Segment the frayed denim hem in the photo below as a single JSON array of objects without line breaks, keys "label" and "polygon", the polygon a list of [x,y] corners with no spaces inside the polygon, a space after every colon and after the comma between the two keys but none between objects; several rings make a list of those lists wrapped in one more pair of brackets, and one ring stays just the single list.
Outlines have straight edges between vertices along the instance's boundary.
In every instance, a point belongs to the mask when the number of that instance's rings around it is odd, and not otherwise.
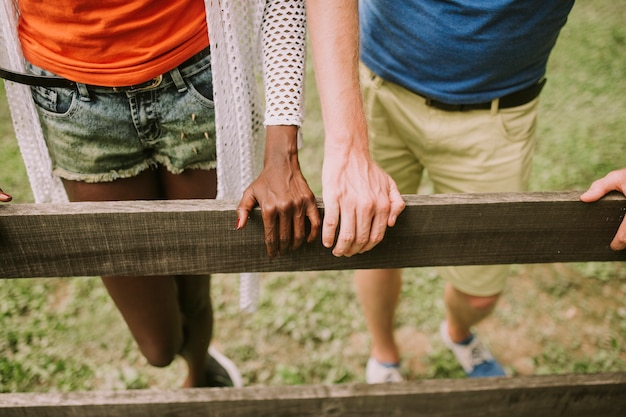
[{"label": "frayed denim hem", "polygon": [[89,183],[111,182],[120,179],[133,177],[146,170],[152,168],[156,168],[157,163],[153,161],[147,161],[132,168],[118,171],[111,171],[106,173],[92,174],[88,174],[72,172],[56,166],[53,170],[53,174],[65,180],[78,181]]}]

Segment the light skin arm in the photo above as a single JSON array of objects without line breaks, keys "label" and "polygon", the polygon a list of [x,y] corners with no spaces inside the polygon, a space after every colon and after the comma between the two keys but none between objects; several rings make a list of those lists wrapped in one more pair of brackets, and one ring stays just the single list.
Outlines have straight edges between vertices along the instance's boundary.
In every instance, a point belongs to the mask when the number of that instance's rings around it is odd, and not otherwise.
[{"label": "light skin arm", "polygon": [[[611,191],[618,191],[622,193],[626,196],[626,168],[609,172],[606,176],[593,182],[587,191],[580,196],[581,201],[586,202],[593,202],[598,200]],[[626,249],[626,216],[617,231],[615,236],[610,245],[611,249],[617,251]]]},{"label": "light skin arm", "polygon": [[382,240],[387,227],[392,227],[405,205],[395,183],[371,158],[369,153],[367,131],[358,77],[358,2],[354,0],[307,0],[307,18],[317,84],[325,130],[325,140],[322,179],[324,210],[322,241],[325,247],[333,247],[334,256],[350,256],[370,250]]}]

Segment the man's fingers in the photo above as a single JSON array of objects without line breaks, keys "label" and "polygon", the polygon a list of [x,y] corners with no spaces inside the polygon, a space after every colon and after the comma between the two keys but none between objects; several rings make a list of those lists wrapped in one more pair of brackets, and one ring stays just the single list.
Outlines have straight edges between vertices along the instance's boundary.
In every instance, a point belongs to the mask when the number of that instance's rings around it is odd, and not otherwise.
[{"label": "man's fingers", "polygon": [[338,226],[339,224],[339,207],[334,203],[327,203],[325,198],[324,205],[324,214],[322,232],[322,241],[323,245],[327,248],[331,248],[334,244]]},{"label": "man's fingers", "polygon": [[391,187],[389,195],[390,199],[390,211],[389,216],[387,220],[387,226],[391,227],[395,226],[398,217],[403,210],[406,206],[406,204],[395,183],[396,182],[391,181]]},{"label": "man's fingers", "polygon": [[[612,171],[605,176],[593,182],[587,191],[584,192],[580,197],[581,201],[586,202],[593,202],[598,200],[611,191],[619,191],[626,195],[626,168],[618,170]],[[612,250],[618,251],[626,249],[626,219],[624,219],[621,224],[616,234],[610,244]]]},{"label": "man's fingers", "polygon": [[341,256],[351,256],[359,251],[353,251],[353,248],[357,233],[356,226],[355,212],[347,213],[346,209],[344,208],[340,218],[341,223],[339,227],[339,232],[337,236],[336,242],[332,252],[334,256],[340,257]]},{"label": "man's fingers", "polygon": [[368,240],[365,245],[360,248],[358,253],[363,253],[368,251],[372,249],[382,241],[385,235],[389,220],[390,216],[386,213],[381,213],[376,215],[372,221],[371,226],[370,235],[368,236]]},{"label": "man's fingers", "polygon": [[598,200],[603,196],[612,191],[620,191],[626,195],[626,184],[624,178],[626,178],[626,169],[621,170],[611,171],[605,176],[593,182],[587,191],[580,196],[581,201],[586,202],[593,202]]},{"label": "man's fingers", "polygon": [[605,184],[602,180],[598,180],[593,182],[587,191],[584,192],[579,198],[584,202],[593,202],[598,200],[608,192],[613,190],[611,189],[606,189]]},{"label": "man's fingers", "polygon": [[626,249],[626,219],[620,227],[617,233],[612,241],[610,245],[611,249],[615,251],[620,251]]}]

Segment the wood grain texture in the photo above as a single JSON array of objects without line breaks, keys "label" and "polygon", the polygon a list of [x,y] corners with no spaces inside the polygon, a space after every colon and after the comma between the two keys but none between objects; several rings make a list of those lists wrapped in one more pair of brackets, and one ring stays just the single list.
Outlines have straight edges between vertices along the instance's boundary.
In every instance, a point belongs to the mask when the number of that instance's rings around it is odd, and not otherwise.
[{"label": "wood grain texture", "polygon": [[[260,213],[255,210],[245,231],[234,231],[236,201],[159,201],[0,206],[0,278],[121,274],[159,274],[317,270],[417,266],[626,260],[626,252],[612,252],[608,246],[626,211],[626,198],[613,194],[594,204],[579,203],[578,192],[537,193],[406,196],[407,207],[394,228],[389,230],[383,242],[370,252],[349,258],[336,258],[317,241],[293,254],[270,260],[265,253]],[[97,417],[208,416],[256,417],[307,416],[468,416],[547,417],[558,416],[582,416],[623,417],[626,406],[626,373],[477,379],[428,380],[379,385],[351,384],[209,389],[145,390],[106,392],[32,393],[0,394],[0,417],[65,416]]]},{"label": "wood grain texture", "polygon": [[269,259],[265,251],[262,222],[259,209],[254,211],[246,229],[235,231],[237,201],[198,200],[47,204],[0,205],[0,278],[67,276],[184,274],[314,270],[333,270],[367,268],[600,261],[626,261],[626,252],[614,252],[608,246],[626,212],[626,199],[615,192],[596,203],[586,204],[578,200],[579,192],[546,192],[542,193],[518,193],[405,196],[407,206],[394,228],[388,229],[385,239],[371,251],[348,258],[336,258],[318,240],[289,255]]},{"label": "wood grain texture", "polygon": [[280,417],[285,416],[304,417],[347,416],[351,417],[382,416],[474,417],[483,416],[532,417],[580,416],[623,417],[626,406],[626,373],[544,376],[530,376],[510,378],[427,380],[390,384],[353,384],[211,389],[145,390],[106,392],[93,392],[0,394],[0,417],[69,416],[94,417],[152,417],[156,416],[201,417],[227,416],[232,417]]}]

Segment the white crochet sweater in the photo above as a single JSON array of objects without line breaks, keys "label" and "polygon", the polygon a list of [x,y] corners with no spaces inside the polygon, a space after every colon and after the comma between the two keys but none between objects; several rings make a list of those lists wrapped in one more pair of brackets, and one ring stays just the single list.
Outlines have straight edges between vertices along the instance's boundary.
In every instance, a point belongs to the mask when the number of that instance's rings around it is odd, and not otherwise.
[{"label": "white crochet sweater", "polygon": [[[238,200],[247,186],[253,181],[261,170],[264,145],[264,125],[302,125],[304,108],[305,38],[305,0],[205,0],[207,22],[210,33],[217,135],[218,198]],[[39,203],[69,201],[60,180],[52,175],[51,163],[28,86],[5,81],[5,86],[14,128],[35,201]],[[18,9],[17,0],[0,0],[0,66],[14,70],[24,72],[24,63],[17,33]],[[251,311],[256,308],[258,285],[258,274],[242,274],[240,302],[242,309]],[[258,79],[263,79],[264,92],[259,88]],[[266,97],[264,112],[261,97]]]},{"label": "white crochet sweater", "polygon": [[[218,198],[239,199],[247,186],[256,178],[261,168],[264,145],[264,125],[302,125],[305,58],[305,11],[304,0],[205,0],[207,20],[210,33],[217,133]],[[67,202],[67,197],[59,179],[52,176],[51,164],[28,86],[7,82],[5,86],[14,127],[33,193],[36,202]],[[23,72],[24,64],[17,34],[18,9],[16,0],[0,0],[0,63],[3,67]],[[260,91],[257,80],[263,78],[264,91]],[[266,96],[266,107],[260,100]]]}]

